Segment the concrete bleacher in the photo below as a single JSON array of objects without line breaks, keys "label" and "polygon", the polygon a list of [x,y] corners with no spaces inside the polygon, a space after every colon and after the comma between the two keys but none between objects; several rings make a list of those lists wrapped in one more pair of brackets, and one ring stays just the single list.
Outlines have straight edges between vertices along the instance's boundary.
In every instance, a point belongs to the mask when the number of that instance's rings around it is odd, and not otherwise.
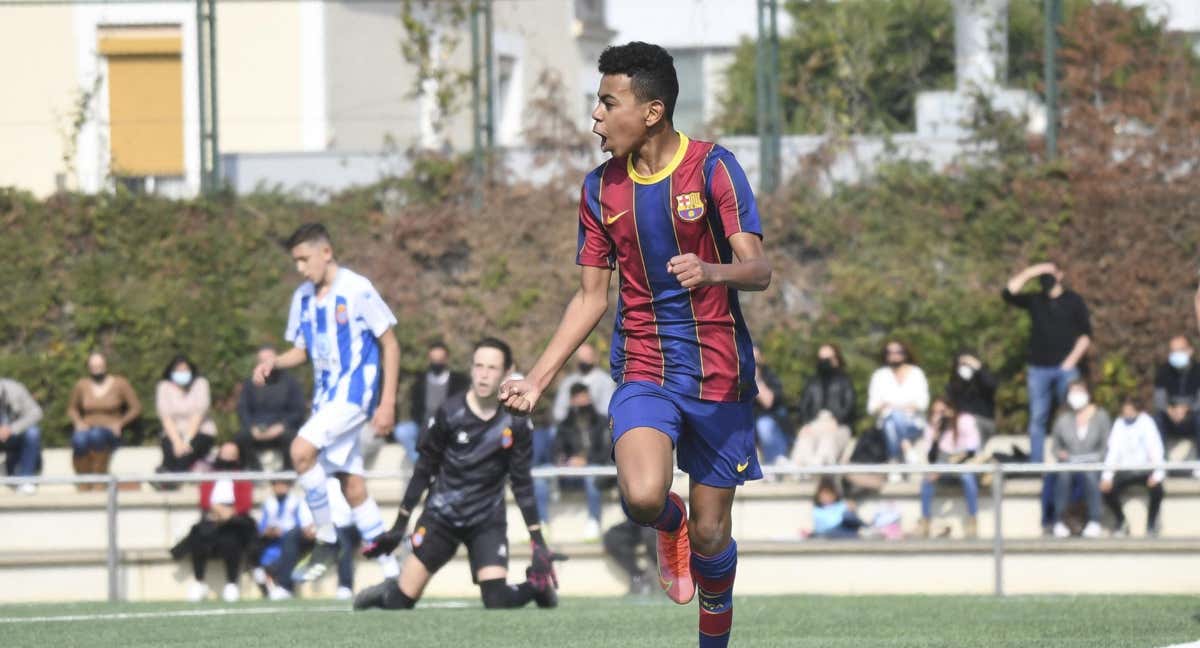
[{"label": "concrete bleacher", "polygon": [[[811,527],[811,499],[816,480],[785,479],[754,483],[739,490],[734,512],[734,533],[740,545],[738,593],[990,593],[993,587],[993,512],[990,488],[980,490],[979,541],[961,541],[962,500],[956,487],[940,490],[933,529],[949,528],[951,539],[891,542],[879,540],[833,541],[801,540],[801,530]],[[1194,551],[1200,534],[1200,482],[1186,477],[1167,481],[1160,539],[1141,539],[1145,517],[1144,499],[1136,498],[1125,507],[1135,534],[1132,539],[1058,540],[1040,537],[1040,479],[1006,479],[1002,516],[1005,548],[1004,585],[1009,593],[1106,592],[1193,592],[1200,588],[1200,554]],[[78,491],[67,485],[46,485],[35,496],[0,495],[0,516],[6,533],[0,534],[0,580],[21,585],[3,589],[0,601],[103,599],[107,593],[106,550],[107,544],[106,493]],[[195,485],[164,493],[146,487],[118,493],[119,589],[128,600],[180,599],[191,576],[189,562],[171,562],[166,550],[197,520],[198,491]],[[548,534],[552,544],[572,557],[559,567],[563,595],[621,595],[627,586],[598,543],[582,541],[587,514],[580,494],[566,491],[552,506],[553,519]],[[919,518],[919,480],[915,479],[886,485],[878,496],[860,502],[860,512],[869,518],[880,507],[895,507],[909,531]],[[430,585],[428,596],[477,596],[462,552]],[[124,448],[114,456],[114,473],[150,475],[160,459],[158,448]],[[509,505],[512,571],[520,575],[528,561],[528,548],[519,511]],[[373,479],[369,486],[389,520],[399,503],[403,479]],[[69,451],[46,450],[45,475],[71,475]],[[385,446],[372,469],[379,471],[402,470],[403,450],[396,446]],[[361,560],[355,584],[361,587],[381,578],[375,563]],[[620,508],[611,492],[603,513],[606,527],[622,519]],[[331,595],[334,583],[328,578],[307,588],[305,595]],[[216,592],[222,572],[215,564],[208,572]],[[248,578],[242,579],[246,596],[256,596]],[[686,478],[674,486],[686,496]],[[255,494],[264,497],[268,487],[261,485]]]}]

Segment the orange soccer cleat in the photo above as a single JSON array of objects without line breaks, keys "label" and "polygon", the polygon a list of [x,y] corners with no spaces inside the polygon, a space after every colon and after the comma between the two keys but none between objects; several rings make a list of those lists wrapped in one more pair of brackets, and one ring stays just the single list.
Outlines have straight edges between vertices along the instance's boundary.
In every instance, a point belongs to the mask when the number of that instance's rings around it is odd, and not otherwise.
[{"label": "orange soccer cleat", "polygon": [[695,595],[696,587],[690,570],[691,552],[688,532],[686,507],[680,496],[671,491],[668,499],[676,504],[682,513],[680,527],[674,532],[658,531],[657,552],[660,585],[671,600],[681,605],[689,603]]}]

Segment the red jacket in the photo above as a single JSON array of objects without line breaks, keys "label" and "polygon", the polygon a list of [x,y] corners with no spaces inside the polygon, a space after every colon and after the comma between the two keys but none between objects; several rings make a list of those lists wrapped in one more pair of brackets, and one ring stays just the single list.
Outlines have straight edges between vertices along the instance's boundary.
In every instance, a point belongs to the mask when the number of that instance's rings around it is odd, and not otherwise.
[{"label": "red jacket", "polygon": [[[234,482],[234,505],[235,513],[241,515],[248,515],[253,508],[253,482],[239,480]],[[211,500],[215,482],[209,481],[200,483],[200,509],[206,512],[211,509]]]}]

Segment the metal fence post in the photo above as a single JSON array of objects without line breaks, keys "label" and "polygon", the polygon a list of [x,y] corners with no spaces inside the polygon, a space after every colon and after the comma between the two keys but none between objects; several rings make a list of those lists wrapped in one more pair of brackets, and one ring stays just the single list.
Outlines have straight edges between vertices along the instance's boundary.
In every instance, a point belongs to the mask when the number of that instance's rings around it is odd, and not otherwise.
[{"label": "metal fence post", "polygon": [[993,469],[992,492],[992,501],[994,513],[993,551],[994,567],[994,594],[999,597],[1004,596],[1003,574],[1004,570],[1004,543],[1002,527],[1002,518],[1004,479],[1005,474],[1001,463],[996,462]]},{"label": "metal fence post", "polygon": [[116,477],[110,475],[107,482],[107,495],[106,507],[108,539],[107,548],[108,601],[114,603],[120,601],[119,582],[119,556],[117,530],[117,506],[118,482]]}]

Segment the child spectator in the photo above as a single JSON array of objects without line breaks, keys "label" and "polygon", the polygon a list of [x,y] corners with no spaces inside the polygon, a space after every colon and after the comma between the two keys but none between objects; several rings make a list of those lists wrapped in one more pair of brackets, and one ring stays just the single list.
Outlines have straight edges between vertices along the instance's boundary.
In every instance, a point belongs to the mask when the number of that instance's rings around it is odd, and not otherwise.
[{"label": "child spectator", "polygon": [[1121,495],[1127,488],[1145,485],[1149,492],[1149,499],[1146,536],[1155,537],[1159,534],[1158,517],[1164,494],[1163,482],[1166,473],[1161,469],[1151,471],[1139,470],[1121,470],[1122,466],[1157,464],[1164,460],[1164,451],[1160,435],[1152,418],[1142,410],[1141,404],[1136,398],[1126,397],[1122,405],[1121,418],[1114,423],[1108,442],[1108,449],[1104,461],[1106,469],[1102,474],[1099,489],[1104,495],[1106,502],[1116,519],[1115,534],[1129,536],[1129,528],[1125,518],[1121,502]]},{"label": "child spectator", "polygon": [[[981,434],[976,424],[977,420],[974,416],[962,416],[944,399],[940,398],[934,401],[930,409],[930,419],[924,434],[924,441],[928,448],[930,463],[945,464],[961,464],[979,451],[981,444]],[[961,481],[968,514],[963,525],[964,534],[969,540],[977,537],[978,482],[974,474],[964,473],[956,477]],[[921,487],[921,518],[918,524],[918,535],[923,538],[929,538],[935,489],[940,476],[936,474],[925,474]]]},{"label": "child spectator", "polygon": [[831,539],[847,539],[859,537],[859,530],[866,524],[857,516],[855,503],[842,500],[833,479],[823,478],[818,485],[813,504],[813,537]]}]

